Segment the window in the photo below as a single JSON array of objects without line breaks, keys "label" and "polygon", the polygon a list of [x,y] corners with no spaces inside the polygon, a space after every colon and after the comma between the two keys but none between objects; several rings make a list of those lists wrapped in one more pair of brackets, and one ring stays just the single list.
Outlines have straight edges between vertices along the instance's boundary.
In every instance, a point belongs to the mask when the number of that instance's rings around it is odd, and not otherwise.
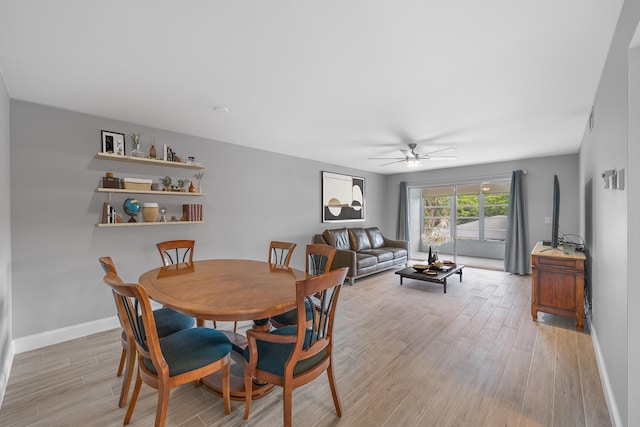
[{"label": "window", "polygon": [[506,238],[507,217],[510,192],[510,180],[505,180],[455,185],[450,186],[422,188],[423,214],[423,229],[422,242],[427,245],[441,245],[455,239],[462,241],[477,242],[504,242]]},{"label": "window", "polygon": [[457,217],[456,222],[456,238],[462,240],[480,240],[480,197],[476,194],[463,194],[457,196],[457,204],[456,213]]},{"label": "window", "polygon": [[423,189],[422,195],[423,205],[423,229],[422,240],[425,244],[432,245],[440,245],[452,240],[451,226],[453,194],[453,187],[440,187],[438,188]]},{"label": "window", "polygon": [[506,239],[506,233],[508,209],[510,193],[494,193],[484,195],[484,239],[487,241],[495,241],[504,242]]}]

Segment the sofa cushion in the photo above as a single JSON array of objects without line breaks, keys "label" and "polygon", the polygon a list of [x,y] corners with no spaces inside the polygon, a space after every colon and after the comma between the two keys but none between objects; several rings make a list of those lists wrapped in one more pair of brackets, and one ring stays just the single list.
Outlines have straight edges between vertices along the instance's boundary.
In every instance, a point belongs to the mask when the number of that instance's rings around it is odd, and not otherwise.
[{"label": "sofa cushion", "polygon": [[323,236],[328,244],[334,247],[339,250],[350,250],[349,234],[346,227],[339,229],[328,229],[323,232]]},{"label": "sofa cushion", "polygon": [[360,253],[356,253],[356,267],[359,271],[362,268],[374,266],[377,264],[377,257],[373,255],[366,254]]},{"label": "sofa cushion", "polygon": [[409,255],[408,254],[407,250],[403,248],[391,247],[384,247],[380,249],[393,253],[393,255],[394,259],[405,258]]},{"label": "sofa cushion", "polygon": [[380,248],[384,246],[384,238],[380,230],[376,227],[372,227],[366,229],[367,234],[369,238],[371,246],[371,248],[376,249]]},{"label": "sofa cushion", "polygon": [[363,254],[372,255],[376,257],[378,262],[390,261],[394,259],[394,255],[393,252],[385,250],[377,249],[370,249],[368,250],[363,250],[362,252]]},{"label": "sofa cushion", "polygon": [[357,252],[364,250],[371,249],[371,245],[368,236],[366,232],[363,228],[350,228],[348,232],[352,249]]}]

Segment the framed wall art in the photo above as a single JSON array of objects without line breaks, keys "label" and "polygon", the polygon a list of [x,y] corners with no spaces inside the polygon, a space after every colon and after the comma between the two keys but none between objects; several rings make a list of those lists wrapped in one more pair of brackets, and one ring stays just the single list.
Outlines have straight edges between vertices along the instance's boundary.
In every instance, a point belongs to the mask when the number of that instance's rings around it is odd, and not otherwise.
[{"label": "framed wall art", "polygon": [[124,155],[125,145],[125,136],[123,133],[119,133],[108,131],[102,130],[101,135],[101,152],[106,153]]},{"label": "framed wall art", "polygon": [[323,171],[322,174],[322,222],[328,223],[333,222],[365,221],[365,178]]}]

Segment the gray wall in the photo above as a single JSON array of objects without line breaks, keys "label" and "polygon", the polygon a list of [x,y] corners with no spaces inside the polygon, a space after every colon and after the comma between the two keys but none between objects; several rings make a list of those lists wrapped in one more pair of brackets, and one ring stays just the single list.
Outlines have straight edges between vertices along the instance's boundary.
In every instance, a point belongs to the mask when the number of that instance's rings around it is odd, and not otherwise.
[{"label": "gray wall", "polygon": [[10,159],[8,154],[10,150],[10,132],[9,128],[10,116],[10,101],[3,77],[0,71],[0,153],[5,154],[0,156],[0,198],[3,202],[0,205],[0,249],[0,403],[8,380],[13,351],[11,328],[11,239],[10,197],[11,193],[10,182]]},{"label": "gray wall", "polygon": [[[640,401],[640,363],[640,340],[637,335],[640,328],[640,317],[633,308],[638,306],[634,301],[640,301],[640,287],[629,282],[629,278],[634,276],[635,272],[633,260],[640,259],[640,248],[637,244],[640,240],[640,216],[628,214],[627,267],[627,306],[629,310],[627,317],[628,368],[629,388],[627,400],[628,404],[628,419],[635,424],[640,424],[640,407],[635,403]],[[635,46],[630,52],[630,78],[629,117],[640,117],[640,47]],[[630,164],[627,160],[627,173],[628,213],[640,212],[640,177],[637,166]],[[629,123],[628,154],[628,159],[640,159],[640,145],[636,142],[640,140],[640,121],[632,119]]]},{"label": "gray wall", "polygon": [[474,181],[499,176],[510,176],[513,170],[521,169],[527,171],[523,181],[523,188],[527,198],[525,210],[529,226],[529,242],[532,249],[537,241],[551,239],[551,225],[544,222],[544,217],[551,217],[552,205],[553,175],[558,174],[561,190],[560,217],[560,232],[566,234],[579,234],[579,198],[578,177],[579,163],[577,154],[560,156],[537,158],[516,161],[502,162],[464,167],[442,169],[393,175],[389,176],[387,182],[386,229],[395,230],[398,214],[399,183],[404,180],[410,185],[427,185],[442,183]]},{"label": "gray wall", "polygon": [[[629,73],[629,45],[640,18],[640,2],[627,0],[624,4],[599,85],[594,104],[595,118],[593,131],[585,130],[580,154],[581,230],[587,237],[587,246],[590,253],[593,301],[591,327],[610,408],[617,425],[640,426],[640,377],[636,366],[640,358],[639,315],[635,309],[638,305],[638,285],[629,279],[634,275],[629,273],[637,260],[637,211],[639,194],[637,188],[638,131],[637,126],[639,109],[637,96],[630,98],[629,79],[637,86],[640,69],[637,65],[633,73]],[[625,169],[628,178],[626,190],[605,190],[601,174],[608,169]],[[635,113],[630,116],[629,104],[631,100]],[[627,117],[633,117],[630,123]]]},{"label": "gray wall", "polygon": [[[366,222],[356,224],[382,226],[385,204],[383,176],[238,146],[47,107],[20,101],[11,100],[12,255],[13,261],[13,338],[16,339],[114,316],[113,300],[101,280],[102,274],[97,262],[98,256],[112,256],[123,278],[134,282],[143,271],[159,266],[160,260],[155,244],[160,241],[179,238],[196,239],[195,259],[225,257],[267,260],[269,241],[273,239],[297,242],[299,246],[292,259],[292,266],[304,269],[304,246],[311,242],[312,235],[331,227],[321,222],[321,171],[326,170],[366,177]],[[148,136],[154,136],[158,145],[168,143],[180,155],[194,155],[206,164],[203,189],[208,196],[196,199],[203,204],[206,224],[162,227],[97,228],[106,195],[95,192],[99,179],[108,170],[118,176],[159,178],[168,175],[178,178],[191,178],[193,171],[95,159],[102,129],[125,133],[142,132],[143,149],[148,150]],[[141,202],[157,201],[168,206],[197,201],[175,197],[160,198],[140,197]],[[114,198],[114,205],[120,206],[125,197]]]}]

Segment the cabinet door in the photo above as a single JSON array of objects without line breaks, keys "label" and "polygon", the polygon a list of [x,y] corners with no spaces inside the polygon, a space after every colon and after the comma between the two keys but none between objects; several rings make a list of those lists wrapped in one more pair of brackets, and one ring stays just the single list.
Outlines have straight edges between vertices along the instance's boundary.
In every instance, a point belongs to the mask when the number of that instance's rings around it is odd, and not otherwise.
[{"label": "cabinet door", "polygon": [[575,310],[576,306],[576,277],[574,273],[569,273],[555,270],[542,269],[538,269],[537,273],[538,277],[538,305],[552,307],[564,310]]}]

